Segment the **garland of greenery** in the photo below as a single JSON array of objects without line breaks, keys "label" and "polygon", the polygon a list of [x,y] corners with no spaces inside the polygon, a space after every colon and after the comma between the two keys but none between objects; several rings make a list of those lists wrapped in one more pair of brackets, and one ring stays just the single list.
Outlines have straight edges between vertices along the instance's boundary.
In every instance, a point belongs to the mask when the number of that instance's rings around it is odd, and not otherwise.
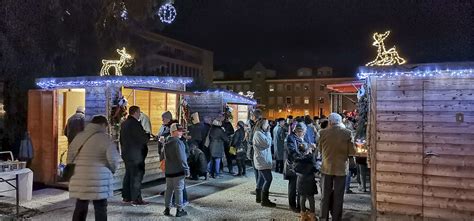
[{"label": "garland of greenery", "polygon": [[355,138],[358,139],[365,140],[366,138],[366,133],[368,118],[368,114],[369,106],[368,108],[369,102],[369,98],[368,94],[369,90],[368,91],[367,81],[362,87],[364,88],[365,92],[362,96],[359,97],[357,105],[358,114],[357,117],[357,123],[356,134]]}]

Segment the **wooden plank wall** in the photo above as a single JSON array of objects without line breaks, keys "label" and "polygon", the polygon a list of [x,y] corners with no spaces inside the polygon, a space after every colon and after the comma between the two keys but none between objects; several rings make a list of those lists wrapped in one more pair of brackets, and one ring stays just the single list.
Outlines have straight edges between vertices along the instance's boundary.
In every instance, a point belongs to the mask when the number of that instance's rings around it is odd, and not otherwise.
[{"label": "wooden plank wall", "polygon": [[[392,213],[429,218],[456,220],[472,220],[474,216],[474,89],[474,79],[422,79],[403,78],[399,79],[376,79],[376,117],[375,190],[376,208],[379,213]],[[456,113],[464,113],[464,122],[456,123]],[[425,152],[432,152],[438,155],[434,157],[424,157]]]},{"label": "wooden plank wall", "polygon": [[55,179],[57,164],[57,130],[56,107],[55,109],[56,101],[56,95],[55,91],[30,90],[28,94],[28,130],[31,137],[35,155],[32,161],[31,167],[34,173],[34,181],[49,184],[54,183]]},{"label": "wooden plank wall", "polygon": [[212,93],[206,94],[204,92],[204,94],[193,96],[186,95],[185,98],[187,101],[189,105],[190,113],[198,112],[199,113],[200,121],[202,122],[204,117],[207,116],[212,117],[210,118],[215,119],[219,114],[223,112],[223,105],[224,105],[222,96],[220,94],[216,94]]}]

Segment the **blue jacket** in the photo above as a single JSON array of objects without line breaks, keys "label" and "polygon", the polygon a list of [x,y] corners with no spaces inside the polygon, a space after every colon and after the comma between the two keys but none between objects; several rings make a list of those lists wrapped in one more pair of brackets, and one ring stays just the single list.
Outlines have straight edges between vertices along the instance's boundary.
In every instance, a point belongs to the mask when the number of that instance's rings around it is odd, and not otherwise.
[{"label": "blue jacket", "polygon": [[304,138],[305,142],[310,143],[308,144],[315,143],[316,143],[316,135],[314,130],[314,126],[312,125],[306,125],[307,127],[306,132]]}]

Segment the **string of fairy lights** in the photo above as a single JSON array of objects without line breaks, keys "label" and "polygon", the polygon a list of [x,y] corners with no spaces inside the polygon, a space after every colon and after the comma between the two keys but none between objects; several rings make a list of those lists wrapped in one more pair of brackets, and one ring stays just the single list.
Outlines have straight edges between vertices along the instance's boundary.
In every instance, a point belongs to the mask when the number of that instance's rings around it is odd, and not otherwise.
[{"label": "string of fairy lights", "polygon": [[102,76],[100,77],[82,77],[60,78],[43,78],[37,79],[36,84],[39,87],[43,89],[68,88],[76,88],[99,87],[118,86],[116,85],[126,86],[145,87],[145,86],[153,88],[164,88],[173,89],[180,85],[184,85],[189,84],[193,82],[192,78],[184,77],[166,77],[144,76]]}]

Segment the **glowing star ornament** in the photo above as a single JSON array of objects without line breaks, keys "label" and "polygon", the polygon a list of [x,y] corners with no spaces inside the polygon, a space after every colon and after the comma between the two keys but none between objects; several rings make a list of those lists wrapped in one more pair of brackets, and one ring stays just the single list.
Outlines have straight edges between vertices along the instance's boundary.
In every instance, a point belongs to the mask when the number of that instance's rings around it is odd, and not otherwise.
[{"label": "glowing star ornament", "polygon": [[388,66],[397,64],[400,65],[406,63],[405,59],[401,58],[396,50],[395,46],[387,51],[384,44],[384,40],[387,38],[390,33],[390,31],[386,31],[384,34],[374,33],[373,37],[374,41],[372,45],[378,48],[377,51],[377,57],[372,61],[366,64],[366,66]]},{"label": "glowing star ornament", "polygon": [[161,21],[161,22],[165,23],[170,24],[174,21],[177,15],[177,12],[175,7],[170,3],[167,3],[163,5],[158,9],[157,14]]},{"label": "glowing star ornament", "polygon": [[102,67],[100,72],[100,76],[109,75],[110,75],[109,69],[113,68],[115,69],[115,75],[118,76],[122,76],[121,68],[125,66],[127,63],[133,59],[131,55],[127,53],[125,47],[121,48],[123,49],[117,49],[117,53],[121,56],[119,60],[107,60],[103,59],[102,62]]}]

